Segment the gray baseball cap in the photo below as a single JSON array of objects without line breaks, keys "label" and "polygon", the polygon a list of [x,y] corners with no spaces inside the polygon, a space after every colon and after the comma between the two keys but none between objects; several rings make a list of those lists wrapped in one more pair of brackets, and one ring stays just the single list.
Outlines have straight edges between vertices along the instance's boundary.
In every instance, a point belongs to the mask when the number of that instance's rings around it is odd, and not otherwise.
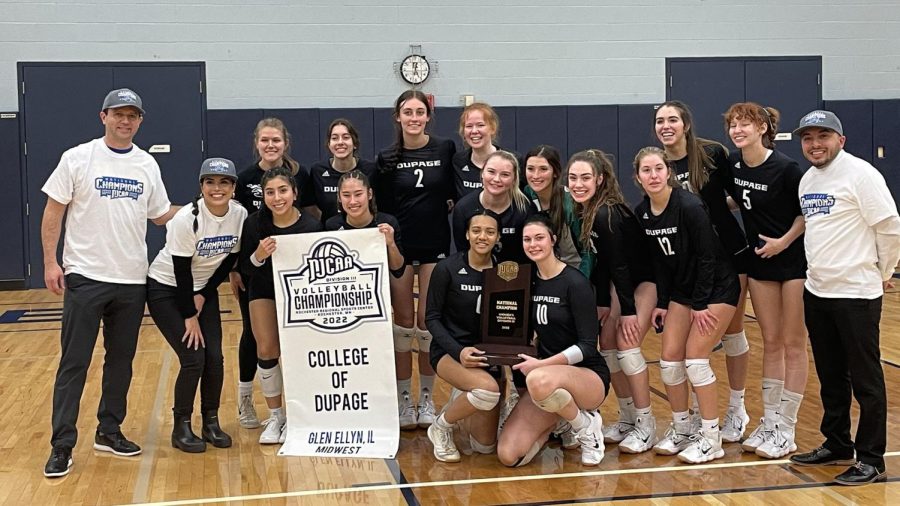
[{"label": "gray baseball cap", "polygon": [[208,158],[202,163],[199,175],[199,179],[201,182],[205,176],[224,176],[236,181],[237,177],[235,166],[231,160],[223,158]]},{"label": "gray baseball cap", "polygon": [[145,112],[142,106],[142,101],[139,95],[133,91],[127,88],[121,88],[109,92],[104,99],[101,111],[117,108],[126,107],[134,107],[138,109],[142,115]]},{"label": "gray baseball cap", "polygon": [[793,132],[794,135],[800,135],[806,128],[815,127],[833,130],[840,135],[843,135],[842,125],[840,120],[833,112],[824,110],[815,110],[805,115],[801,120],[798,127]]}]

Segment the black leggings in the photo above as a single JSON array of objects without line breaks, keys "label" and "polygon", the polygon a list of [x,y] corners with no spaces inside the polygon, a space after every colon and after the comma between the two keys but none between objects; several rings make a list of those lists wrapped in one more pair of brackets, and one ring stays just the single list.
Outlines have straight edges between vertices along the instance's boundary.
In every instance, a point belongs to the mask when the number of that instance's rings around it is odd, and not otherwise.
[{"label": "black leggings", "polygon": [[240,291],[238,299],[242,320],[243,327],[239,343],[239,380],[242,382],[251,382],[254,380],[257,368],[257,344],[254,336],[252,330],[249,307],[249,278],[242,275],[241,277],[246,290]]},{"label": "black leggings", "polygon": [[185,331],[184,319],[179,312],[176,302],[176,289],[148,278],[148,305],[151,316],[159,329],[179,358],[181,367],[175,383],[173,413],[178,416],[188,416],[192,413],[198,382],[201,390],[201,413],[217,411],[219,407],[224,376],[222,345],[222,330],[218,296],[206,300],[198,318],[205,345],[195,349],[187,347],[186,341],[182,341]]}]

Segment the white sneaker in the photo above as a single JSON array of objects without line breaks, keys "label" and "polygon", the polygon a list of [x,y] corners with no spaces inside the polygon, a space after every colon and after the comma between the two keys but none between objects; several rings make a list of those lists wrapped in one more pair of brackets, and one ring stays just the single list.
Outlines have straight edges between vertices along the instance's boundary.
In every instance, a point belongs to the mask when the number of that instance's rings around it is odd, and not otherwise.
[{"label": "white sneaker", "polygon": [[418,428],[417,414],[416,405],[413,404],[408,393],[404,392],[401,396],[399,404],[399,422],[401,430],[412,430]]},{"label": "white sneaker", "polygon": [[602,430],[605,443],[616,444],[622,442],[631,431],[634,430],[634,424],[623,421],[620,420],[613,424],[608,426],[604,426]]},{"label": "white sneaker", "polygon": [[602,461],[604,454],[603,436],[602,427],[602,418],[598,411],[583,411],[590,419],[590,423],[585,427],[576,432],[576,437],[581,447],[581,461],[583,465],[590,466],[598,465]]},{"label": "white sneaker", "polygon": [[794,440],[795,438],[794,430],[787,427],[782,427],[780,423],[776,423],[771,437],[756,448],[755,452],[758,456],[771,459],[777,459],[796,451],[797,447]]},{"label": "white sneaker", "polygon": [[561,440],[561,446],[565,449],[573,449],[580,445],[575,432],[572,428],[570,423],[564,419],[560,418],[555,428],[553,429],[552,434]]},{"label": "white sneaker", "polygon": [[669,427],[661,440],[653,446],[655,453],[668,456],[675,455],[680,453],[689,446],[691,433],[690,432],[691,426],[689,422],[670,423]]},{"label": "white sneaker", "polygon": [[698,434],[702,426],[702,417],[698,410],[693,412],[690,416],[690,434]]},{"label": "white sneaker", "polygon": [[645,452],[651,449],[657,443],[658,439],[656,432],[656,419],[652,415],[646,418],[638,416],[633,430],[629,432],[623,441],[618,444],[620,451],[627,453],[636,454]]},{"label": "white sneaker", "polygon": [[729,443],[739,442],[743,436],[750,419],[748,415],[744,409],[736,410],[733,406],[729,406],[727,410],[721,430],[722,441]]},{"label": "white sneaker", "polygon": [[436,459],[442,462],[460,462],[460,454],[454,443],[453,436],[453,428],[443,429],[436,424],[432,424],[428,427],[427,434],[429,439],[433,445],[433,453]]},{"label": "white sneaker", "polygon": [[417,407],[417,424],[419,428],[426,428],[432,425],[436,417],[436,409],[430,394],[422,393],[420,399],[420,401]]},{"label": "white sneaker", "polygon": [[766,441],[775,436],[772,433],[775,427],[770,427],[766,422],[765,418],[760,418],[760,424],[753,430],[748,438],[742,442],[741,446],[744,451],[755,453],[756,449]]},{"label": "white sneaker", "polygon": [[252,394],[239,396],[239,425],[243,428],[251,429],[260,427],[260,421],[258,418],[252,399]]},{"label": "white sneaker", "polygon": [[284,442],[283,438],[285,422],[284,420],[279,421],[276,417],[271,417],[264,422],[264,428],[260,435],[259,440],[259,444],[276,444]]},{"label": "white sneaker", "polygon": [[691,464],[705,463],[724,456],[720,431],[716,429],[705,431],[701,429],[699,433],[690,436],[690,443],[688,447],[678,454],[678,459]]},{"label": "white sneaker", "polygon": [[498,422],[498,437],[509,416],[519,401],[520,396],[513,386],[510,387],[510,392],[507,396],[500,410]]}]

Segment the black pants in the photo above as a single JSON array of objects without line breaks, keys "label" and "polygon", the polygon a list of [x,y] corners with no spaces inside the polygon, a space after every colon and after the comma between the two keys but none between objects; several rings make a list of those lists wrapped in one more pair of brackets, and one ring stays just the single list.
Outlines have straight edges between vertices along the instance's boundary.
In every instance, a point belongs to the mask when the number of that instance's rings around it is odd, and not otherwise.
[{"label": "black pants", "polygon": [[126,415],[128,390],[132,376],[132,363],[137,345],[138,334],[143,316],[147,288],[141,284],[120,284],[95,281],[77,274],[70,274],[65,277],[66,284],[61,331],[61,355],[54,385],[51,444],[55,447],[74,448],[77,440],[76,423],[87,374],[102,319],[105,352],[104,359],[101,397],[98,409],[99,430],[104,433],[114,433],[119,431]]},{"label": "black pants", "polygon": [[250,319],[249,304],[249,278],[242,275],[242,280],[247,290],[240,291],[238,299],[242,318],[242,332],[239,343],[239,380],[243,382],[250,382],[254,380],[257,368],[257,344],[253,333]]},{"label": "black pants", "polygon": [[[825,447],[841,456],[850,456],[856,450],[857,460],[874,466],[880,470],[885,469],[884,456],[886,445],[886,417],[887,405],[883,370],[880,362],[879,333],[882,299],[830,299],[818,297],[804,290],[805,317],[820,385],[824,412],[820,430],[826,438]],[[861,409],[855,445],[851,437],[851,395],[855,397]]]},{"label": "black pants", "polygon": [[184,319],[177,309],[175,287],[164,285],[152,279],[148,279],[148,304],[151,316],[159,329],[179,358],[181,367],[175,383],[173,413],[179,416],[188,416],[192,414],[198,382],[201,390],[201,413],[219,410],[224,374],[222,347],[222,330],[218,297],[207,298],[198,318],[205,345],[196,349],[187,347],[187,342],[181,340],[185,333]]}]

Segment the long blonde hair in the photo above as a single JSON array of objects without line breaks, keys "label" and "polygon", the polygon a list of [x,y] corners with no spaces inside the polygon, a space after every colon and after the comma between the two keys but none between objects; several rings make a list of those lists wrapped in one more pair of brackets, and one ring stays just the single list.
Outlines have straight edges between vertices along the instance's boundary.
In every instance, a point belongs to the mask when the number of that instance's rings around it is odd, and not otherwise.
[{"label": "long blonde hair", "polygon": [[486,168],[488,163],[492,158],[499,158],[511,164],[513,171],[513,182],[507,192],[508,196],[515,207],[519,212],[524,212],[529,205],[529,201],[526,195],[521,191],[519,178],[520,170],[518,161],[512,153],[502,150],[497,150],[486,159],[484,164]]}]

